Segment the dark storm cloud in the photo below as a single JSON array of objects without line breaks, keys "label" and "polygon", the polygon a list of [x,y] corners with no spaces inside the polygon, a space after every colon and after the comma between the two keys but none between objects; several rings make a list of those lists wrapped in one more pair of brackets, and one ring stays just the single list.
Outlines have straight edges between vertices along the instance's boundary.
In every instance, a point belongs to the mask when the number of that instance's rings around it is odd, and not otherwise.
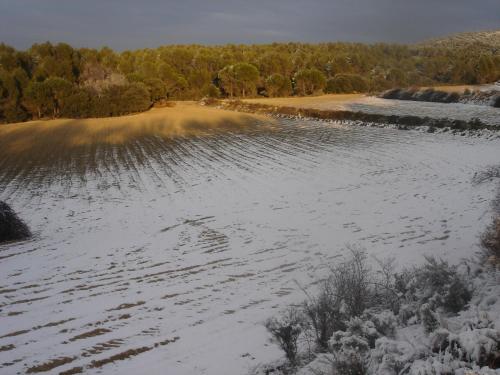
[{"label": "dark storm cloud", "polygon": [[76,46],[99,47],[105,45],[118,49],[132,49],[176,43],[259,43],[277,41],[304,41],[313,42],[338,40],[368,42],[384,41],[391,42],[412,42],[435,36],[464,31],[500,29],[500,0],[283,0],[185,0],[171,1],[149,0],[0,0],[0,40],[20,48],[25,48],[35,42],[50,41],[64,41]]}]

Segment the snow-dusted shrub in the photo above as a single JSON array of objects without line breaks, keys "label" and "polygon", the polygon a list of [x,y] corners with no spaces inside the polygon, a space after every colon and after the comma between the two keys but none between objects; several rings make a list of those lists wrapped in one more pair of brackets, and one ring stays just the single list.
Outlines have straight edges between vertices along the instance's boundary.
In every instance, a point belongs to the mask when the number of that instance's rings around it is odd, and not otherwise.
[{"label": "snow-dusted shrub", "polygon": [[313,330],[315,338],[316,344],[320,350],[326,350],[328,347],[328,341],[332,335],[337,330],[341,330],[345,328],[345,324],[346,316],[343,310],[342,301],[340,301],[332,288],[332,285],[328,282],[323,283],[317,296],[315,297],[310,297],[304,304],[304,311]]},{"label": "snow-dusted shrub", "polygon": [[5,202],[0,201],[0,243],[8,241],[21,240],[28,238],[31,234],[27,226]]},{"label": "snow-dusted shrub", "polygon": [[339,375],[363,375],[367,374],[367,370],[363,356],[358,352],[353,350],[351,351],[340,352],[335,354],[335,358],[333,366],[335,370],[332,374]]},{"label": "snow-dusted shrub", "polygon": [[437,318],[436,313],[431,309],[430,305],[426,303],[422,305],[419,311],[420,315],[420,318],[426,332],[429,333],[433,332],[435,330],[439,327],[439,322]]},{"label": "snow-dusted shrub", "polygon": [[345,312],[348,317],[353,317],[360,316],[367,308],[371,306],[373,295],[371,288],[372,271],[368,267],[365,250],[350,247],[351,257],[344,262],[339,263],[333,268],[329,279],[330,287],[334,292],[337,300],[343,303]]},{"label": "snow-dusted shrub", "polygon": [[[351,256],[344,261],[332,266],[330,276],[320,284],[319,292],[315,295],[310,295],[306,293],[308,298],[303,305],[304,312],[318,350],[322,352],[329,350],[328,341],[336,331],[345,331],[348,327],[348,322],[353,318],[366,314],[363,318],[375,327],[374,332],[380,331],[388,335],[393,335],[397,318],[388,309],[398,311],[400,303],[398,292],[395,287],[396,279],[393,270],[393,261],[377,261],[378,267],[374,272],[368,265],[366,254],[363,250],[352,247],[348,247]],[[375,337],[369,342],[372,347]]]},{"label": "snow-dusted shrub", "polygon": [[[313,336],[319,351],[324,353],[299,370],[299,375],[356,375],[366,374],[389,375],[451,375],[492,374],[487,366],[498,369],[500,358],[499,276],[496,269],[486,268],[481,265],[472,265],[479,272],[471,272],[471,264],[460,267],[430,258],[421,266],[396,274],[392,270],[392,266],[381,266],[381,271],[373,270],[366,266],[364,254],[352,252],[352,258],[332,268],[332,276],[325,281],[316,296],[310,297],[304,307],[304,315],[307,321],[304,336]],[[363,310],[354,308],[353,301],[360,301]],[[347,296],[349,286],[353,286],[354,296]],[[475,296],[471,299],[473,289]]]},{"label": "snow-dusted shrub", "polygon": [[390,339],[386,337],[382,337],[376,340],[374,349],[370,351],[370,355],[368,361],[368,373],[372,374],[389,375],[393,375],[400,374],[405,368],[409,368],[409,365],[418,355],[414,348],[407,342]]},{"label": "snow-dusted shrub", "polygon": [[471,297],[471,291],[463,275],[458,272],[457,266],[451,265],[442,260],[438,260],[433,257],[426,257],[426,262],[420,267],[416,268],[412,271],[404,271],[407,273],[402,282],[407,281],[406,285],[402,287],[406,299],[415,301],[419,304],[428,304],[431,310],[436,310],[442,308],[444,311],[456,313],[465,307]]},{"label": "snow-dusted shrub", "polygon": [[[500,266],[500,218],[497,218],[491,226],[487,230],[482,237],[482,245],[485,250],[489,263],[495,266]],[[498,168],[498,172],[500,175],[500,168]]]},{"label": "snow-dusted shrub", "polygon": [[446,375],[454,375],[456,370],[466,367],[467,363],[457,360],[450,352],[446,351],[433,356],[430,356],[424,359],[419,359],[414,361],[410,366],[408,373],[410,375],[439,375],[437,374]]},{"label": "snow-dusted shrub", "polygon": [[376,313],[368,312],[363,315],[364,319],[370,320],[373,324],[376,330],[380,335],[390,337],[394,337],[396,329],[398,323],[397,318],[392,311],[385,310]]},{"label": "snow-dusted shrub", "polygon": [[273,318],[267,321],[266,327],[273,337],[278,343],[284,352],[287,358],[293,366],[295,365],[297,360],[298,340],[303,330],[304,318],[301,312],[297,308],[291,307],[283,314],[277,318]]},{"label": "snow-dusted shrub", "polygon": [[336,331],[329,340],[329,346],[333,352],[341,352],[354,351],[364,353],[374,346],[376,338],[380,337],[372,321],[366,321],[357,317],[352,319],[348,322],[346,331]]},{"label": "snow-dusted shrub", "polygon": [[479,329],[465,330],[459,333],[457,339],[458,343],[463,350],[464,356],[467,361],[475,363],[481,366],[486,366],[491,364],[500,354],[500,333],[498,330],[489,328],[483,328]]},{"label": "snow-dusted shrub", "polygon": [[374,298],[371,271],[367,265],[365,252],[359,249],[350,248],[351,256],[346,260],[332,267],[330,276],[322,283],[319,292],[316,296],[308,296],[308,300],[304,304],[304,311],[313,330],[317,346],[320,351],[328,350],[328,341],[335,331],[344,330],[349,319],[360,315],[373,304]]},{"label": "snow-dusted shrub", "polygon": [[430,345],[432,353],[439,353],[448,350],[456,357],[461,356],[461,353],[457,335],[452,333],[448,329],[442,328],[435,330],[430,336]]},{"label": "snow-dusted shrub", "polygon": [[477,185],[486,182],[491,181],[494,179],[500,178],[500,165],[496,165],[494,166],[490,166],[486,168],[483,170],[476,172],[473,177],[472,182]]}]

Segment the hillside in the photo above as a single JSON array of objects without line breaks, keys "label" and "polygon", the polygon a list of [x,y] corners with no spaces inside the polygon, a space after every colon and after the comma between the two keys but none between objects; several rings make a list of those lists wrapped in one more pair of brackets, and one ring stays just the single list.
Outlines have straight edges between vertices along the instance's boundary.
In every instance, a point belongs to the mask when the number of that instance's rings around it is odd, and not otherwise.
[{"label": "hillside", "polygon": [[448,36],[426,40],[418,45],[432,47],[461,48],[473,45],[476,47],[480,46],[495,50],[496,52],[500,52],[500,30],[496,30],[492,31],[468,32],[455,34]]}]

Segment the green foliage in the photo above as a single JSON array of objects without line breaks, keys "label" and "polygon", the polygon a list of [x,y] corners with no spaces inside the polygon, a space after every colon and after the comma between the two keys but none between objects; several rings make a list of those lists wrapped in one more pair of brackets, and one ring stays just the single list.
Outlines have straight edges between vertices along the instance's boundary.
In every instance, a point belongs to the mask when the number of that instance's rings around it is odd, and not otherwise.
[{"label": "green foliage", "polygon": [[24,97],[26,105],[37,118],[41,118],[53,111],[53,104],[50,89],[46,84],[42,82],[32,81],[28,86]]},{"label": "green foliage", "polygon": [[322,92],[326,85],[326,77],[322,72],[315,68],[309,69],[302,69],[298,71],[294,76],[295,90],[298,95],[308,95],[320,93]]},{"label": "green foliage", "polygon": [[[204,97],[245,97],[260,94],[268,96],[309,95],[323,92],[338,93],[377,91],[415,85],[428,86],[439,83],[448,84],[469,84],[491,82],[500,79],[500,53],[488,45],[474,45],[449,47],[439,46],[408,46],[381,44],[368,45],[349,43],[328,43],[316,44],[294,43],[276,43],[265,45],[225,45],[221,46],[177,45],[117,53],[107,47],[100,49],[76,49],[64,43],[54,44],[47,42],[33,45],[28,51],[20,51],[0,43],[0,122],[15,121],[22,119],[65,116],[80,117],[136,112],[139,108],[148,108],[150,103],[167,99],[198,99]],[[144,94],[144,100],[138,100],[139,93]],[[126,93],[126,98],[116,98]]]},{"label": "green foliage", "polygon": [[332,78],[327,81],[326,90],[324,90],[328,93],[361,93],[369,91],[369,84],[365,78],[358,74],[338,74]]},{"label": "green foliage", "polygon": [[69,118],[82,118],[91,117],[95,114],[93,110],[92,105],[91,92],[85,89],[75,89],[72,93],[65,98],[64,105],[61,111],[61,116]]},{"label": "green foliage", "polygon": [[236,64],[227,66],[220,71],[218,77],[222,87],[226,93],[228,93],[230,97],[236,96],[240,96],[244,97],[248,95],[254,95],[256,91],[256,85],[259,79],[259,72],[255,66],[247,63],[238,63]]},{"label": "green foliage", "polygon": [[123,93],[117,98],[120,102],[121,106],[122,107],[126,108],[126,112],[139,112],[147,110],[151,105],[151,101],[149,100],[150,94],[148,90],[147,86],[141,83],[134,83],[136,84],[131,84],[123,90]]},{"label": "green foliage", "polygon": [[166,86],[164,82],[158,78],[149,78],[144,81],[144,83],[149,93],[150,101],[154,102],[165,98],[166,96]]},{"label": "green foliage", "polygon": [[292,94],[292,87],[290,79],[278,73],[276,73],[271,75],[266,79],[265,84],[265,89],[267,96],[272,97],[281,97],[288,96]]},{"label": "green foliage", "polygon": [[219,98],[221,95],[219,88],[213,84],[210,84],[202,88],[202,95],[211,98]]}]

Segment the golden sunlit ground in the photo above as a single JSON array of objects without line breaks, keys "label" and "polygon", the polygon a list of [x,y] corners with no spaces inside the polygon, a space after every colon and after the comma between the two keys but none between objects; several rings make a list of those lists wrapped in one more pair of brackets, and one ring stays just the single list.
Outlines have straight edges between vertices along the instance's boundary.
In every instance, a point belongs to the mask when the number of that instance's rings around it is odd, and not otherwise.
[{"label": "golden sunlit ground", "polygon": [[106,118],[78,119],[62,119],[10,124],[0,126],[0,156],[4,153],[21,153],[34,149],[45,149],[49,152],[61,147],[67,148],[95,144],[105,144],[118,145],[136,140],[143,137],[154,136],[165,138],[199,135],[215,131],[230,131],[243,130],[258,124],[269,123],[270,119],[262,116],[240,113],[201,106],[193,102],[181,102],[174,107],[162,108],[156,108],[146,112],[134,115]]}]

